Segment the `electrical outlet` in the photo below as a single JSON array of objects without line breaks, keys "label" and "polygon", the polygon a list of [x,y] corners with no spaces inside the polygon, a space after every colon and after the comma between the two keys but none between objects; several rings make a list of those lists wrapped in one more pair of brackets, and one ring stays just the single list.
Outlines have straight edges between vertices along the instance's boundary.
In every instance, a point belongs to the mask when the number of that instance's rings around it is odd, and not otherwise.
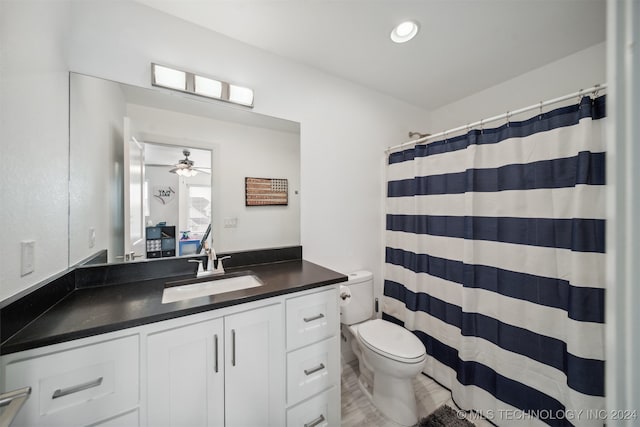
[{"label": "electrical outlet", "polygon": [[35,241],[21,241],[21,276],[24,276],[33,272],[34,271],[35,245]]}]

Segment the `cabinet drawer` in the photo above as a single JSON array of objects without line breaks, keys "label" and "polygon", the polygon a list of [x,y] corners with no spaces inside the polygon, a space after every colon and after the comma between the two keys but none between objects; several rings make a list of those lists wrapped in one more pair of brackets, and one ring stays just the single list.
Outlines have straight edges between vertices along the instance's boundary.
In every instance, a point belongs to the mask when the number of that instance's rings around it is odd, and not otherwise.
[{"label": "cabinet drawer", "polygon": [[328,390],[298,405],[291,408],[287,411],[287,427],[315,427],[340,426],[340,410],[339,389],[337,385]]},{"label": "cabinet drawer", "polygon": [[292,350],[311,343],[316,342],[336,334],[338,330],[338,307],[337,292],[334,287],[325,291],[288,299],[286,303],[287,333],[287,349]]},{"label": "cabinet drawer", "polygon": [[290,406],[334,385],[338,385],[340,375],[338,337],[334,336],[328,339],[292,352],[287,355],[287,401]]},{"label": "cabinet drawer", "polygon": [[28,426],[83,425],[105,419],[134,408],[138,404],[139,388],[139,344],[138,335],[126,337],[26,359],[13,361],[6,366],[6,385],[8,390],[31,385],[32,393],[14,421],[14,426],[30,425]]},{"label": "cabinet drawer", "polygon": [[139,414],[137,409],[133,411],[129,412],[104,421],[99,422],[88,427],[134,427],[139,426]]}]

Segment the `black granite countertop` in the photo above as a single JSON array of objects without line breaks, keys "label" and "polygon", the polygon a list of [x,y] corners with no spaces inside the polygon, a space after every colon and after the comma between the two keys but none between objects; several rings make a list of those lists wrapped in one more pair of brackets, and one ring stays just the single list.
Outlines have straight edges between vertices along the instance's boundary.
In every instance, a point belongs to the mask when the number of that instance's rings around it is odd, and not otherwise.
[{"label": "black granite countertop", "polygon": [[165,304],[161,303],[164,287],[167,282],[193,277],[189,276],[140,280],[131,283],[109,284],[98,283],[97,285],[72,289],[43,313],[0,344],[0,354],[7,354],[151,323],[271,297],[337,283],[347,280],[347,276],[301,259],[238,267],[227,269],[227,273],[250,270],[263,282],[262,286]]}]

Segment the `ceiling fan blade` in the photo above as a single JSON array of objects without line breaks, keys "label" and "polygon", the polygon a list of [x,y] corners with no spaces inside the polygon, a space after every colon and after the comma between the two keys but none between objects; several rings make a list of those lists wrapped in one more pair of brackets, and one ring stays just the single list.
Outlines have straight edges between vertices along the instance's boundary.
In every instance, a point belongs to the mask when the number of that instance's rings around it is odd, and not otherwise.
[{"label": "ceiling fan blade", "polygon": [[211,174],[210,169],[211,168],[199,168],[195,167],[197,168],[191,168],[199,172],[201,172],[207,174]]}]

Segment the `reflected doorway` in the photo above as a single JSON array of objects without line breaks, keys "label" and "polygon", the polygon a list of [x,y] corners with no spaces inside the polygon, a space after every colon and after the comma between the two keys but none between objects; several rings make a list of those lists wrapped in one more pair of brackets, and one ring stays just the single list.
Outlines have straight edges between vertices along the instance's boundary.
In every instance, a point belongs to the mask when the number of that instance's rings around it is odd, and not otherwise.
[{"label": "reflected doorway", "polygon": [[[143,239],[137,242],[131,241],[132,249],[142,259],[191,255],[199,253],[203,239],[208,239],[211,227],[212,198],[211,183],[211,150],[145,141],[138,144],[143,145],[144,161],[142,208],[142,221],[145,225]],[[130,181],[129,186],[135,189],[136,183]],[[128,215],[135,214],[133,210]]]}]

